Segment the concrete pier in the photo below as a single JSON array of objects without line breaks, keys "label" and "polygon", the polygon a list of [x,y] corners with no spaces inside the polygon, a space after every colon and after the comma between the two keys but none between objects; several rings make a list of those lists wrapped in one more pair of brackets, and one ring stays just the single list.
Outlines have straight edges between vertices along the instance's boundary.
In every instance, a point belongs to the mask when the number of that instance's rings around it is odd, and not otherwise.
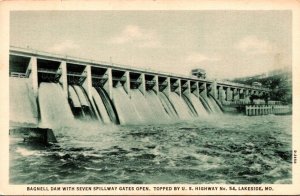
[{"label": "concrete pier", "polygon": [[190,85],[190,87],[191,93],[192,93],[197,97],[199,97],[200,93],[199,92],[199,82],[195,81],[189,81]]},{"label": "concrete pier", "polygon": [[218,99],[222,104],[226,99],[226,93],[223,87],[224,86],[219,86],[218,89]]},{"label": "concrete pier", "polygon": [[176,78],[170,78],[170,84],[171,92],[175,92],[176,93],[181,97],[181,89],[182,91],[181,87],[181,84],[180,79]]},{"label": "concrete pier", "polygon": [[[26,72],[26,75],[30,75],[28,76],[31,77],[32,81],[32,86],[34,95],[37,99],[38,91],[38,80],[37,63],[37,58],[33,56],[33,57],[30,58],[30,62]],[[28,71],[29,70],[31,71]]]},{"label": "concrete pier", "polygon": [[206,98],[208,94],[207,85],[207,83],[202,83],[198,82],[198,86],[200,95],[201,96],[204,98]]},{"label": "concrete pier", "polygon": [[182,94],[183,94],[188,97],[190,97],[191,92],[190,81],[185,80],[181,80],[181,90]]}]

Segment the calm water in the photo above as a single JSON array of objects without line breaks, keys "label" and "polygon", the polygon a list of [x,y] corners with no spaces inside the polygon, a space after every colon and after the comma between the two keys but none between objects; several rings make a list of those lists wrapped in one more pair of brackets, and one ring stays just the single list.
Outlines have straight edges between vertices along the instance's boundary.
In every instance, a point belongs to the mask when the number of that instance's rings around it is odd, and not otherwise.
[{"label": "calm water", "polygon": [[228,116],[210,116],[209,118],[196,121],[180,122],[169,125],[127,126],[110,126],[94,128],[98,126],[83,125],[79,128],[66,128],[55,131],[59,144],[46,147],[25,143],[22,139],[10,138],[10,183],[15,184],[52,184],[59,183],[69,184],[73,183],[82,184],[104,183],[109,184],[128,183],[132,184],[139,183],[190,183],[206,184],[211,183],[229,183],[233,184],[250,183],[291,183],[292,173],[292,153],[291,116],[275,116],[271,115],[262,117]]}]

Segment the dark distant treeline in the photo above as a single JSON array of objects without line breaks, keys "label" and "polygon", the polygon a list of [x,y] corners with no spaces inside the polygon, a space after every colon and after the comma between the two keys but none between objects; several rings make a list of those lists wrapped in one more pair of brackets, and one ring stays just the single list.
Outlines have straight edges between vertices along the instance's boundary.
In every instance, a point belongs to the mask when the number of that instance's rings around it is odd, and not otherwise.
[{"label": "dark distant treeline", "polygon": [[246,79],[236,79],[232,81],[249,85],[252,85],[253,82],[260,82],[264,88],[265,87],[269,88],[272,90],[270,94],[270,100],[280,101],[285,104],[291,104],[292,102],[292,74],[290,73],[282,73],[280,74],[271,76],[267,76],[264,78],[251,78],[244,80]]}]

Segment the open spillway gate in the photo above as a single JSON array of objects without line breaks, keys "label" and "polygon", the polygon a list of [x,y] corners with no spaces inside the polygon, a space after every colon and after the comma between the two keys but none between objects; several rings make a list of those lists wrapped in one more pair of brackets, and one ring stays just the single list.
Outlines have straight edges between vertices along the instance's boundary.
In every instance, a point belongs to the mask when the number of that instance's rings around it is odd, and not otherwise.
[{"label": "open spillway gate", "polygon": [[[148,118],[163,110],[154,107],[152,113],[147,110],[152,110],[151,104],[159,103],[156,100],[161,100],[164,109],[169,116],[178,116],[183,119],[190,117],[199,117],[203,106],[208,111],[214,111],[220,104],[227,102],[233,102],[241,100],[249,100],[250,95],[261,95],[269,93],[269,89],[222,81],[203,79],[175,74],[160,72],[104,62],[88,60],[79,58],[62,56],[20,48],[10,47],[9,70],[10,78],[19,78],[26,79],[30,92],[36,100],[39,100],[39,96],[44,87],[50,89],[60,88],[65,99],[69,101],[73,115],[86,119],[97,119],[105,123],[110,122],[117,124],[125,124],[136,119],[143,122]],[[130,118],[126,117],[126,112],[137,113]],[[124,102],[128,102],[125,108],[120,102]],[[159,119],[152,118],[153,123]],[[153,98],[154,94],[161,99]],[[139,103],[138,107],[136,103],[129,100],[133,100]],[[39,101],[44,101],[41,97]],[[50,118],[55,118],[55,114]],[[52,84],[57,85],[54,88]],[[67,109],[63,112],[68,112]]]}]

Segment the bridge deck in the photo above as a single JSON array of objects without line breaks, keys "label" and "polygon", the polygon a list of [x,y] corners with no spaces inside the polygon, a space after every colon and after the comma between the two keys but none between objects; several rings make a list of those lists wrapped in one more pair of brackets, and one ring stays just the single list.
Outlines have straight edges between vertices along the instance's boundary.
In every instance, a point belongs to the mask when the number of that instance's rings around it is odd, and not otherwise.
[{"label": "bridge deck", "polygon": [[[111,68],[115,70],[122,71],[128,71],[136,73],[143,73],[149,75],[157,75],[160,77],[167,77],[179,79],[183,80],[187,80],[205,83],[210,84],[214,82],[214,80],[205,79],[201,79],[189,76],[178,74],[176,74],[148,69],[139,68],[131,66],[112,63],[81,58],[61,55],[45,52],[29,49],[22,48],[11,46],[10,49],[10,55],[15,55],[19,56],[30,57],[34,56],[40,59],[55,61],[65,61],[69,63],[81,65],[90,65],[94,67],[105,68]],[[217,80],[216,82],[218,86],[223,86],[227,87],[240,88],[256,90],[264,91],[269,92],[270,90],[266,88],[246,85],[238,83],[235,83],[227,81]]]}]

